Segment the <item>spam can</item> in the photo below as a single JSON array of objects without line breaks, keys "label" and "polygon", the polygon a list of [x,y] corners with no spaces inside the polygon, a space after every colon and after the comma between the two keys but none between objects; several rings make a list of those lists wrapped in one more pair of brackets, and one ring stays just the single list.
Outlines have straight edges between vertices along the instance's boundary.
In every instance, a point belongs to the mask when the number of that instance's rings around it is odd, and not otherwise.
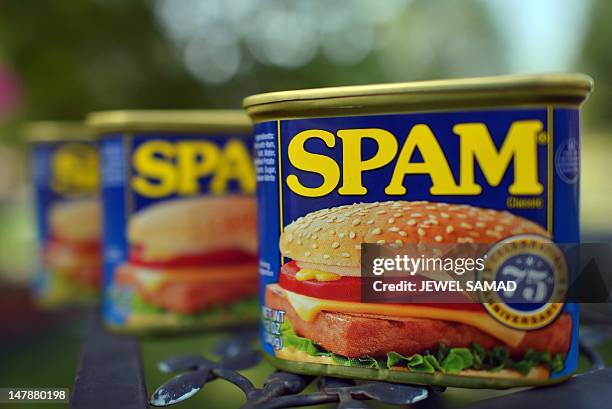
[{"label": "spam can", "polygon": [[86,121],[98,136],[101,162],[101,185],[103,209],[104,269],[102,315],[109,328],[137,333],[173,332],[255,322],[257,318],[256,204],[254,167],[252,161],[252,137],[250,119],[241,111],[112,111],[91,113]]},{"label": "spam can", "polygon": [[43,306],[56,307],[74,304],[91,304],[96,302],[101,281],[101,249],[98,153],[94,142],[85,125],[79,122],[61,122],[41,121],[27,124],[24,129],[24,136],[31,146],[31,164],[36,217],[39,267],[34,284],[35,299]]},{"label": "spam can", "polygon": [[[503,388],[554,383],[567,378],[578,366],[578,305],[547,296],[550,275],[560,259],[544,250],[579,240],[578,193],[580,131],[579,108],[592,89],[592,79],[578,74],[549,75],[496,77],[275,92],[247,97],[242,103],[254,122],[254,134],[260,240],[259,260],[261,340],[266,358],[278,368],[296,373],[478,388]],[[488,245],[492,252],[470,262],[450,257],[450,268],[431,262],[451,275],[461,275],[468,264],[478,273],[497,272],[515,277],[514,284],[487,289],[498,298],[485,298],[476,303],[457,303],[448,298],[418,303],[407,296],[398,301],[368,298],[365,263],[370,248],[383,255],[385,246],[410,249],[416,275],[425,283],[429,255],[440,255],[445,245]],[[387,291],[391,298],[412,286],[398,281],[391,287],[374,280],[374,291]],[[409,258],[394,258],[373,267],[400,266]],[[520,289],[514,286],[524,277]]]}]

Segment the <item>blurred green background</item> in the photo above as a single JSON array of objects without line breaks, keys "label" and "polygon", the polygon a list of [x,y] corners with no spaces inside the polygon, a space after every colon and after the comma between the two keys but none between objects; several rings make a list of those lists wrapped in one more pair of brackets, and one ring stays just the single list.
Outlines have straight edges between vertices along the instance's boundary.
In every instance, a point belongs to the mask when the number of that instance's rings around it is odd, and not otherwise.
[{"label": "blurred green background", "polygon": [[[606,0],[466,0],[460,1],[394,0],[247,0],[235,1],[211,0],[74,0],[27,2],[16,0],[0,0],[0,323],[0,386],[71,386],[81,337],[79,319],[41,313],[28,302],[26,285],[34,268],[34,236],[26,150],[17,130],[24,121],[39,119],[80,119],[91,110],[134,108],[214,108],[239,107],[243,97],[256,92],[312,87],[516,73],[583,71],[595,78],[596,90],[584,108],[582,163],[582,226],[585,239],[612,238],[610,161],[612,153],[612,47],[611,2]],[[176,341],[147,341],[143,348],[149,389],[165,379],[153,369],[155,361],[168,354],[206,348],[207,340],[190,338]],[[208,407],[216,407],[227,400],[227,407],[237,406],[226,386],[210,387]],[[257,376],[260,380],[269,368],[261,367]]]}]

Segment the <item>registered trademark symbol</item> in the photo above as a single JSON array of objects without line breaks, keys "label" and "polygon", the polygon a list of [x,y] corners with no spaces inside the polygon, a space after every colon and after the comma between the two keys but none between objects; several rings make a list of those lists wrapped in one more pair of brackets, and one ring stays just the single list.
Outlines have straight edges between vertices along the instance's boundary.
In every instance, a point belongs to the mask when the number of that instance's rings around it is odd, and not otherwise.
[{"label": "registered trademark symbol", "polygon": [[539,144],[543,145],[548,143],[548,133],[546,132],[540,132],[537,137],[538,141],[538,145]]}]

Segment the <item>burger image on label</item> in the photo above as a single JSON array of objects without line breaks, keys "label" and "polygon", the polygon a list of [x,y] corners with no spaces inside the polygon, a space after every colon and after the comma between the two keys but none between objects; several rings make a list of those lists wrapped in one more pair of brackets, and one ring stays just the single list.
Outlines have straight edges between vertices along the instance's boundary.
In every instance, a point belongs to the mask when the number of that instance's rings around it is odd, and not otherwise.
[{"label": "burger image on label", "polygon": [[195,319],[198,313],[255,295],[258,285],[256,270],[256,203],[252,197],[234,195],[230,196],[213,196],[171,200],[154,204],[131,216],[128,225],[129,256],[127,262],[119,266],[116,272],[116,286],[130,286],[135,293],[133,310],[129,318],[129,324],[136,327],[140,325],[148,326],[181,324],[181,318]]},{"label": "burger image on label", "polygon": [[[73,287],[78,286],[80,290],[92,292],[97,290],[101,283],[101,247],[100,236],[101,232],[100,213],[100,203],[97,198],[69,200],[55,203],[49,210],[49,223],[50,235],[44,244],[43,255],[45,265],[64,285]],[[55,283],[54,287],[59,291],[60,283]]]},{"label": "burger image on label", "polygon": [[284,311],[280,348],[275,351],[276,358],[301,362],[422,373],[505,379],[546,380],[552,371],[562,371],[565,355],[570,347],[572,322],[570,314],[563,313],[551,324],[538,330],[526,331],[513,329],[497,321],[479,304],[381,304],[361,302],[361,243],[396,244],[476,243],[491,244],[512,236],[524,234],[548,236],[547,232],[535,223],[507,212],[464,205],[426,202],[389,201],[378,203],[362,203],[323,209],[306,214],[285,227],[280,238],[280,252],[287,262],[282,266],[278,283],[266,286],[265,304],[268,308]]}]

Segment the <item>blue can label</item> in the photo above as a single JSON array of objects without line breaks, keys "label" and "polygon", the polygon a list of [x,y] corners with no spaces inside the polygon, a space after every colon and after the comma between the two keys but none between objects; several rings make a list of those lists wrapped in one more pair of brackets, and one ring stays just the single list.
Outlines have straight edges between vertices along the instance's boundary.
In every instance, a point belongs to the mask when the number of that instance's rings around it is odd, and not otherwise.
[{"label": "blue can label", "polygon": [[34,287],[37,298],[44,304],[52,306],[84,301],[96,301],[101,277],[100,209],[98,197],[99,174],[98,167],[98,156],[95,144],[83,142],[54,142],[34,145],[32,149],[32,170],[34,182],[35,202],[40,268]]},{"label": "blue can label", "polygon": [[103,316],[110,326],[139,330],[172,329],[224,324],[239,319],[249,319],[242,314],[250,311],[254,320],[257,285],[256,267],[255,178],[252,160],[250,135],[147,133],[104,135],[100,141],[104,226],[104,273]]},{"label": "blue can label", "polygon": [[[360,255],[364,244],[494,244],[516,237],[536,237],[570,244],[579,240],[578,205],[579,110],[547,106],[537,107],[282,120],[259,123],[255,127],[255,154],[258,188],[260,300],[261,338],[265,352],[285,363],[293,361],[396,371],[407,375],[406,382],[436,382],[437,375],[465,375],[471,379],[498,379],[504,386],[536,384],[566,377],[576,369],[578,349],[578,313],[576,304],[551,304],[550,311],[541,312],[542,305],[523,303],[509,314],[500,309],[478,305],[467,310],[447,306],[368,303],[361,298]],[[501,268],[516,263],[542,262],[555,257],[545,254],[537,260],[509,252],[499,256]],[[534,251],[532,241],[522,240],[523,251]],[[511,306],[517,303],[507,291],[505,300]],[[524,264],[510,266],[517,272]],[[453,384],[451,377],[441,383]]]}]

